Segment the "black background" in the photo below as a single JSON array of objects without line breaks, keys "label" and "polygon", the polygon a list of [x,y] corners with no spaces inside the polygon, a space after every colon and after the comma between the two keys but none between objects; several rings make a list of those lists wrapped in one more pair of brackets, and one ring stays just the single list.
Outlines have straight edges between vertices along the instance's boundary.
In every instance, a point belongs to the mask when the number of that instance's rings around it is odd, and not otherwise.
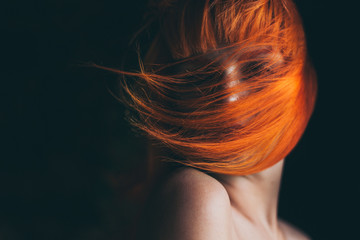
[{"label": "black background", "polygon": [[[117,66],[127,49],[130,38],[141,22],[142,15],[146,8],[145,1],[83,0],[23,1],[2,2],[1,13],[1,103],[0,208],[0,239],[126,239],[126,230],[138,204],[122,196],[126,175],[142,174],[135,171],[142,165],[146,154],[142,138],[133,134],[124,118],[124,108],[106,90],[106,81],[116,79],[114,75],[94,69],[80,67],[78,63],[90,61],[110,66]],[[358,65],[357,46],[359,42],[356,6],[346,5],[338,1],[312,0],[298,0],[297,3],[304,22],[310,55],[318,74],[319,89],[316,109],[303,138],[287,159],[283,179],[279,211],[280,216],[302,229],[315,239],[356,239],[358,235],[359,213],[359,189],[358,122],[355,118],[359,110]]]}]

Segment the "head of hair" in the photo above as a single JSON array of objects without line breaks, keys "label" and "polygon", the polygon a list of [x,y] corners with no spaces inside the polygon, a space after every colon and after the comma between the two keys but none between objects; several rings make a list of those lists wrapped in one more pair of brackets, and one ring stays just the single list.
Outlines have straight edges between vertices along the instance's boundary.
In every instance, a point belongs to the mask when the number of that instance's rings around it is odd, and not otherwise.
[{"label": "head of hair", "polygon": [[134,110],[130,120],[132,124],[156,141],[174,152],[176,157],[168,160],[210,172],[235,175],[246,175],[259,172],[273,165],[289,154],[299,140],[305,129],[314,107],[316,91],[316,76],[307,56],[305,38],[301,19],[294,3],[290,0],[155,0],[150,2],[150,11],[147,17],[150,24],[143,32],[148,28],[155,32],[147,49],[145,57],[139,61],[139,71],[134,72],[114,70],[122,75],[124,102]]}]

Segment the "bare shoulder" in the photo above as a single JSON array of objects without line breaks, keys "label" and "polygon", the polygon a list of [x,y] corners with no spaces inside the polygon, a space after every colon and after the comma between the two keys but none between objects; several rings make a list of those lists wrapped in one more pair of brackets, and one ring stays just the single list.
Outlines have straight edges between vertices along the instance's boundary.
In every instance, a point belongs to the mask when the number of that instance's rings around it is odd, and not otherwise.
[{"label": "bare shoulder", "polygon": [[[184,197],[190,197],[195,198],[198,200],[209,200],[214,199],[221,200],[219,199],[225,200],[225,199],[229,200],[228,195],[223,185],[219,181],[207,174],[193,168],[188,167],[184,167],[175,172],[168,180],[163,189],[163,194],[168,194],[169,192],[185,194]],[[211,196],[211,198],[205,198]]]},{"label": "bare shoulder", "polygon": [[180,239],[184,240],[189,239],[196,239],[200,240],[205,239],[209,240],[216,239],[230,239],[223,236],[230,236],[230,201],[227,192],[221,183],[214,178],[202,172],[192,168],[182,168],[173,174],[166,182],[161,192],[162,216],[160,223],[159,239]]},{"label": "bare shoulder", "polygon": [[294,226],[289,223],[286,222],[282,220],[279,220],[280,227],[281,227],[285,234],[286,235],[286,239],[293,240],[311,240],[311,238],[303,232]]}]

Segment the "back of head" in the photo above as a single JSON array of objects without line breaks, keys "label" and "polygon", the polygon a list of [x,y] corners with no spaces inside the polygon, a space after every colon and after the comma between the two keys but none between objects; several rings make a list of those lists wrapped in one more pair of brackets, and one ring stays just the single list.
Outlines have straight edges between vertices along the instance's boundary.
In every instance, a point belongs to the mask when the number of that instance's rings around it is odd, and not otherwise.
[{"label": "back of head", "polygon": [[130,121],[154,140],[172,151],[176,157],[168,160],[211,172],[227,174],[246,175],[258,172],[273,165],[286,156],[293,148],[301,137],[313,110],[316,92],[316,82],[315,75],[307,59],[305,38],[300,17],[293,2],[288,0],[155,0],[150,2],[151,11],[148,16],[155,34],[144,58],[140,63],[140,71],[136,73],[120,71],[124,75],[123,83],[126,102],[134,111]]}]

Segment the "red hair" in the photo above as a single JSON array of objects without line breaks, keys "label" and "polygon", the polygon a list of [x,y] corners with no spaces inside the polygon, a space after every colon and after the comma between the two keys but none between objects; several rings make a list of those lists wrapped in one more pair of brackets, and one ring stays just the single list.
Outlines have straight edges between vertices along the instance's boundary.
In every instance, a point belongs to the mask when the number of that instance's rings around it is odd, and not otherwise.
[{"label": "red hair", "polygon": [[169,160],[214,173],[245,175],[256,173],[273,165],[283,158],[294,148],[304,131],[313,110],[316,93],[316,77],[307,57],[305,38],[301,20],[294,4],[291,0],[162,0],[151,2],[153,11],[149,16],[156,31],[144,60],[140,60],[140,72],[132,72],[108,69],[123,75],[122,84],[126,103],[134,110],[131,123],[173,151],[177,157]]}]

